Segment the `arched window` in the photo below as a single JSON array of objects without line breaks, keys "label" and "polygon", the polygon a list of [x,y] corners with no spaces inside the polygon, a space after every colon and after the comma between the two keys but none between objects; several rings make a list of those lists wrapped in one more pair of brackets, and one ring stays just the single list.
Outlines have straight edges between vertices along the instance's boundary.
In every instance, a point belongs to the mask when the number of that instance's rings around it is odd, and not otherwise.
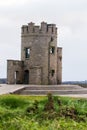
[{"label": "arched window", "polygon": [[50,54],[54,54],[55,52],[55,47],[51,46],[53,47],[50,47]]},{"label": "arched window", "polygon": [[19,84],[19,71],[15,71],[14,74],[15,80],[15,84]]},{"label": "arched window", "polygon": [[25,58],[29,58],[30,56],[30,48],[25,48]]},{"label": "arched window", "polygon": [[51,76],[53,77],[55,73],[55,70],[51,70]]}]

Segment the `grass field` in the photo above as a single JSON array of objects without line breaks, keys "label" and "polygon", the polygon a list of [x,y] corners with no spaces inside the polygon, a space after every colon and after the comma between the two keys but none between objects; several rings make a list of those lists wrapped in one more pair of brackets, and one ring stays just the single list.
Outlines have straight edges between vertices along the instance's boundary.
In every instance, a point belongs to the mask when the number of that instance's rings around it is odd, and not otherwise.
[{"label": "grass field", "polygon": [[53,96],[50,94],[46,95],[48,96],[28,96],[10,95],[6,95],[0,96],[0,130],[87,130],[87,99],[71,98],[65,97]]}]

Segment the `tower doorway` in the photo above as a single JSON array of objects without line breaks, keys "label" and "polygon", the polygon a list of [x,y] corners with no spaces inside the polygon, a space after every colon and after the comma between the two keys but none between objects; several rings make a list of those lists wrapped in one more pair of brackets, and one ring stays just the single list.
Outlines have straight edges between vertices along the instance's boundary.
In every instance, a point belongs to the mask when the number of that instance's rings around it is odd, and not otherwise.
[{"label": "tower doorway", "polygon": [[29,70],[25,70],[24,73],[24,84],[29,84]]}]

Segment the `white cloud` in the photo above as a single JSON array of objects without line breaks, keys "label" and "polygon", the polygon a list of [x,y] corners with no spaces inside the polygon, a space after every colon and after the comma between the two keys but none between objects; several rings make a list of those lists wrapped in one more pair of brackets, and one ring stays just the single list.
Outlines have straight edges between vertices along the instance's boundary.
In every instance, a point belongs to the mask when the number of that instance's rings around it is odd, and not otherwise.
[{"label": "white cloud", "polygon": [[19,1],[15,0],[0,0],[0,6],[9,6],[16,5],[20,4],[20,5],[25,3],[27,3],[25,2],[29,0],[17,0]]},{"label": "white cloud", "polygon": [[[86,70],[87,64],[87,60],[86,62],[87,56],[87,29],[87,0],[71,0],[73,1],[67,0],[18,0],[0,0],[0,52],[1,60],[0,64],[3,73],[1,73],[0,77],[6,76],[6,65],[6,60],[10,58],[16,59],[20,57],[20,46],[21,40],[20,36],[21,36],[20,32],[22,24],[27,24],[27,23],[32,21],[36,24],[40,24],[41,21],[45,21],[49,23],[56,23],[59,29],[58,41],[58,45],[62,46],[63,48],[63,80],[86,80],[87,74]],[[84,75],[79,74],[79,72],[83,74]]]}]

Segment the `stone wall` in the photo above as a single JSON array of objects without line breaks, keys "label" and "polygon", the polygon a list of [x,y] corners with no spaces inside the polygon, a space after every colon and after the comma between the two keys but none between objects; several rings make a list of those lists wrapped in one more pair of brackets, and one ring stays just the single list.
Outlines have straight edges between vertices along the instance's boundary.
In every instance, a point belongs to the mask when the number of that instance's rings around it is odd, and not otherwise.
[{"label": "stone wall", "polygon": [[10,84],[16,84],[17,83],[18,84],[23,83],[23,62],[22,61],[14,60],[8,60],[7,63],[7,83]]},{"label": "stone wall", "polygon": [[[34,23],[30,23],[26,26],[22,26],[22,33],[21,37],[22,41],[21,52],[21,60],[23,60],[26,67],[28,65],[29,68],[27,69],[30,69],[30,67],[39,66],[41,67],[43,71],[40,72],[42,72],[41,76],[43,77],[41,81],[41,84],[51,84],[49,83],[53,81],[51,81],[49,75],[50,77],[50,67],[55,69],[55,74],[53,83],[57,84],[57,77],[56,79],[57,71],[57,29],[55,25],[56,24],[48,24],[44,22],[41,23],[41,27],[39,26],[35,26]],[[53,45],[55,48],[55,56],[51,56],[49,50],[50,52],[50,46],[51,46],[50,44],[53,39]],[[27,60],[27,58],[25,58],[25,48],[30,48],[30,56]],[[31,77],[32,74],[32,78],[33,77],[33,73],[29,76]],[[34,83],[32,82],[34,81],[30,80],[31,83]],[[53,61],[54,63],[54,65],[52,65],[52,63]],[[39,78],[38,76],[37,74],[37,78]],[[50,57],[50,61],[49,59]],[[52,62],[51,61],[52,59]]]},{"label": "stone wall", "polygon": [[62,79],[62,61],[60,60],[62,56],[62,48],[57,48],[57,28],[55,24],[48,24],[44,22],[42,22],[40,26],[37,26],[32,22],[27,25],[23,25],[21,29],[21,61],[9,60],[8,59],[7,66],[7,82],[11,84],[13,83],[17,83],[34,84],[54,84],[61,83]]},{"label": "stone wall", "polygon": [[57,81],[59,85],[62,81],[62,49],[63,48],[59,47],[57,49],[57,68],[58,66],[57,70],[58,68],[57,72],[58,70],[57,75]]}]

